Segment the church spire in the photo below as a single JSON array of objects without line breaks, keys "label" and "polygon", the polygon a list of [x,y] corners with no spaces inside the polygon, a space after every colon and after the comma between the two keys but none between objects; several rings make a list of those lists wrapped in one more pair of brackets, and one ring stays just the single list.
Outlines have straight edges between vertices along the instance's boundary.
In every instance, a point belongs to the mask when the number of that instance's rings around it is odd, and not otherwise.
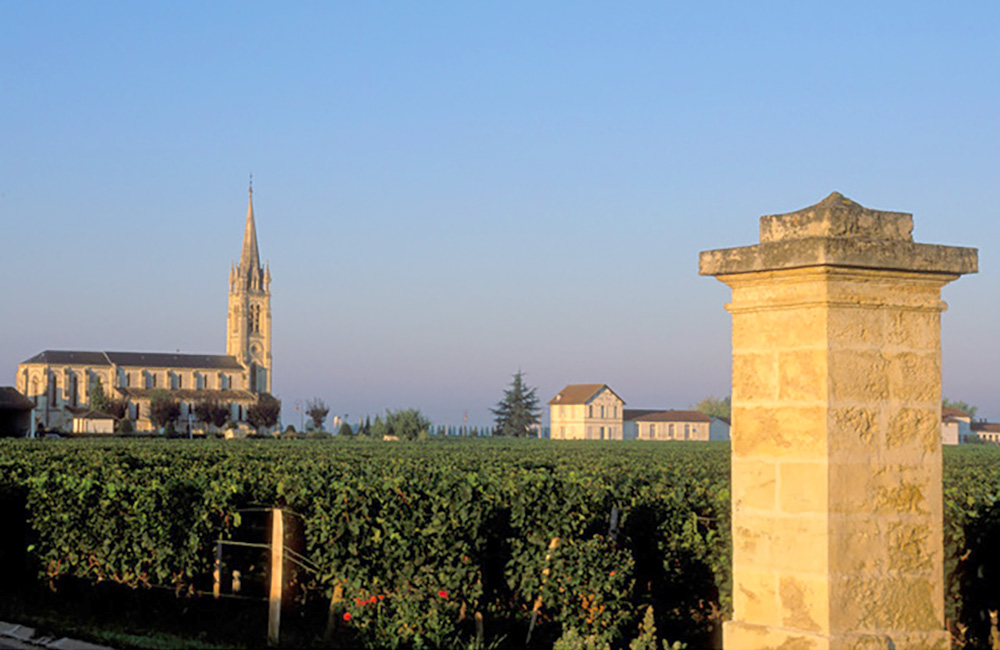
[{"label": "church spire", "polygon": [[248,208],[240,262],[239,266],[242,273],[249,276],[259,273],[260,269],[259,257],[254,217],[252,193],[252,176],[251,174]]}]

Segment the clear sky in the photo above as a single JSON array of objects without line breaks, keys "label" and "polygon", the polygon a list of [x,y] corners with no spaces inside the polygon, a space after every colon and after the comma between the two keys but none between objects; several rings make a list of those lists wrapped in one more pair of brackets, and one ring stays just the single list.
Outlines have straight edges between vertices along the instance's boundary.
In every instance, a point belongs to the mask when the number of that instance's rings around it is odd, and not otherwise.
[{"label": "clear sky", "polygon": [[5,2],[0,5],[0,384],[14,384],[16,364],[47,348],[224,353],[228,266],[239,254],[251,171],[261,255],[271,264],[275,393],[285,401],[285,423],[295,421],[294,402],[317,396],[351,419],[388,408],[419,407],[437,422],[486,424],[502,390],[520,367],[544,403],[567,383],[607,382],[633,407],[686,407],[704,396],[729,394],[730,369],[728,288],[696,273],[699,250],[757,243],[758,216],[808,207],[835,190],[869,207],[914,213],[916,240],[979,247],[981,272],[946,287],[943,323],[944,394],[980,405],[980,415],[1000,421],[998,157],[1000,153],[1000,4],[989,2],[687,2]]}]

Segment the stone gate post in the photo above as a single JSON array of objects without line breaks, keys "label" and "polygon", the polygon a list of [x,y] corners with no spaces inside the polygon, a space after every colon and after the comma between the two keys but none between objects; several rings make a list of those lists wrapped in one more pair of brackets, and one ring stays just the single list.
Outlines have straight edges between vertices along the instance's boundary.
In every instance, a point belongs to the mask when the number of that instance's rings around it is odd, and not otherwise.
[{"label": "stone gate post", "polygon": [[761,217],[758,245],[701,252],[700,274],[715,276],[732,288],[732,433],[733,620],[724,625],[725,650],[779,648],[947,649],[951,645],[944,629],[940,412],[941,407],[940,314],[947,306],[940,299],[941,286],[977,269],[977,249],[913,243],[910,214],[869,210],[835,192],[816,205],[793,213]]}]

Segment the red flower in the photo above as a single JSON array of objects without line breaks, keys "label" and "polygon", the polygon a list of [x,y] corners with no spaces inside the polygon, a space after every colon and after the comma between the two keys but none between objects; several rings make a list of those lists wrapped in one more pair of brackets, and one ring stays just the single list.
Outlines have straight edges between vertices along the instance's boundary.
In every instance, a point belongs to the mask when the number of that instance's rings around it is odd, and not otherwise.
[{"label": "red flower", "polygon": [[444,590],[442,590],[438,592],[439,597],[446,599],[448,598],[448,592]]},{"label": "red flower", "polygon": [[611,577],[615,576],[616,572],[617,571],[612,570],[609,574],[610,578]]},{"label": "red flower", "polygon": [[378,595],[378,600],[382,601],[383,599],[384,601],[384,596],[382,595]]},{"label": "red flower", "polygon": [[345,612],[343,616],[343,621],[348,622],[351,620],[352,616],[349,612]]},{"label": "red flower", "polygon": [[373,604],[377,602],[377,599],[375,595],[373,595],[369,598],[368,603]]},{"label": "red flower", "polygon": [[360,598],[356,598],[355,601],[357,606],[361,606],[365,604],[365,599]]}]

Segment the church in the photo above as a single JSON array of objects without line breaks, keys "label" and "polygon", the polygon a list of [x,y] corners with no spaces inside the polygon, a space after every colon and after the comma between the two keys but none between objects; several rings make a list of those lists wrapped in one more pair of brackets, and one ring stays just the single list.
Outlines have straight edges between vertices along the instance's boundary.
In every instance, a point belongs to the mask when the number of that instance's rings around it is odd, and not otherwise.
[{"label": "church", "polygon": [[188,431],[199,425],[194,408],[200,401],[213,400],[229,408],[231,422],[245,424],[247,408],[271,391],[272,372],[270,281],[269,267],[260,265],[253,206],[253,191],[251,186],[239,265],[231,266],[229,277],[229,300],[226,334],[226,355],[137,352],[45,350],[18,365],[16,383],[17,390],[33,402],[32,430],[87,431],[78,427],[88,416],[91,393],[99,380],[106,397],[125,403],[125,414],[137,432],[155,429],[149,417],[150,400],[154,392],[164,390],[180,404],[180,415],[175,425],[177,431]]}]

